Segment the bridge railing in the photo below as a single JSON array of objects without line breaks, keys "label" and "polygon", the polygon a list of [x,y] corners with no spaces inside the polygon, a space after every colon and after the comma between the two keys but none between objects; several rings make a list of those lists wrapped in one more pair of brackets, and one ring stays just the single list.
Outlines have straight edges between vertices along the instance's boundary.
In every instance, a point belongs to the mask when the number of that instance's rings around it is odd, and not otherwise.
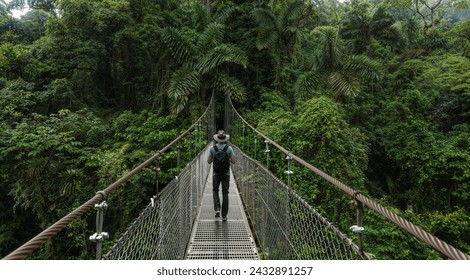
[{"label": "bridge railing", "polygon": [[[105,211],[107,207],[106,200],[110,195],[127,182],[135,175],[149,168],[156,169],[156,174],[160,170],[159,161],[161,157],[172,150],[177,151],[174,155],[178,161],[177,165],[180,166],[180,151],[183,149],[190,159],[194,158],[207,144],[208,140],[212,139],[215,129],[215,115],[214,111],[215,105],[215,99],[212,97],[207,108],[200,118],[196,121],[185,131],[163,148],[116,181],[111,184],[103,190],[97,192],[93,197],[47,228],[18,248],[3,258],[4,260],[21,259],[26,259],[34,252],[41,248],[44,249],[45,244],[49,243],[62,231],[72,224],[75,220],[82,219],[81,223],[87,223],[87,216],[94,207],[97,211],[96,222],[96,231],[86,242],[86,247],[90,246],[90,241],[96,242],[96,251],[97,259],[102,259],[102,246],[104,241],[109,237],[113,238],[119,233],[113,232],[110,233],[106,232],[106,215],[109,215],[112,210],[112,205]],[[156,195],[153,199],[154,203],[159,204],[160,209],[169,210],[170,203],[165,203],[163,197],[165,195],[170,197],[178,194],[169,193],[172,188],[161,193],[157,179],[156,188]],[[190,219],[194,217],[193,212],[185,212],[185,218]],[[191,168],[202,168],[200,163],[193,163]],[[190,199],[197,199],[197,195],[191,194]],[[166,259],[166,254],[161,252],[160,256]],[[184,175],[183,180],[189,180]],[[182,180],[176,180],[176,184]],[[172,205],[172,207],[178,207],[178,205]],[[181,222],[186,223],[186,219]]]},{"label": "bridge railing", "polygon": [[[253,158],[263,163],[267,170],[284,170],[282,174],[274,174],[278,177],[283,179],[291,189],[296,189],[296,182],[308,182],[314,185],[320,186],[320,192],[328,192],[337,198],[329,203],[335,204],[326,206],[318,205],[317,209],[323,213],[327,207],[331,210],[325,215],[330,220],[339,221],[348,215],[350,223],[348,227],[338,227],[344,232],[351,230],[357,237],[357,243],[360,254],[367,258],[362,241],[367,232],[364,228],[364,209],[371,212],[385,223],[391,223],[442,254],[452,259],[459,259],[470,260],[470,256],[431,234],[366,196],[356,189],[352,188],[297,156],[260,132],[250,124],[237,112],[229,98],[227,98],[225,105],[225,128],[232,136],[232,141]],[[301,195],[318,195],[306,192]],[[319,181],[331,184],[324,186]],[[341,217],[337,220],[334,216]],[[332,184],[335,188],[329,188]]]},{"label": "bridge railing", "polygon": [[202,197],[204,186],[209,174],[209,167],[207,160],[208,148],[206,147],[197,157],[188,164],[178,176],[174,179],[156,196],[151,201],[129,228],[103,258],[111,260],[176,260],[184,258],[187,245]]},{"label": "bridge railing", "polygon": [[276,177],[259,162],[254,160],[244,153],[236,146],[237,164],[232,166],[242,200],[252,225],[253,230],[265,259],[326,260],[368,259],[369,255],[361,254],[357,245],[304,200],[288,186]]}]

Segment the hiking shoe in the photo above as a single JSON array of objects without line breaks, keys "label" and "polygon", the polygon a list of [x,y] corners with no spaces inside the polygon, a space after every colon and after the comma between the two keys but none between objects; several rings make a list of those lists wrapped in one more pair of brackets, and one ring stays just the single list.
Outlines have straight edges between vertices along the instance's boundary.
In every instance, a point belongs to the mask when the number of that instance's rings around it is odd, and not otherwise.
[{"label": "hiking shoe", "polygon": [[216,211],[215,216],[216,218],[220,217],[220,211]]},{"label": "hiking shoe", "polygon": [[224,222],[228,221],[227,220],[227,217],[223,217],[222,220]]}]

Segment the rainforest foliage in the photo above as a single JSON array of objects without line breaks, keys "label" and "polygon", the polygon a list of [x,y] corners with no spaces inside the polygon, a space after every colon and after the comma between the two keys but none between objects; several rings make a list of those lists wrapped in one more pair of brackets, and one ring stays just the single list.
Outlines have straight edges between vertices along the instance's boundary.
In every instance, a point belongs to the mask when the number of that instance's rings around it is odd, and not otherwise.
[{"label": "rainforest foliage", "polygon": [[[0,257],[4,256],[81,204],[170,142],[201,114],[213,92],[220,97],[229,95],[249,122],[271,138],[307,161],[463,251],[470,254],[470,86],[470,12],[467,0],[353,0],[349,1],[317,0],[246,1],[242,0],[0,0]],[[379,259],[436,259],[444,257],[370,211],[365,211],[365,250]],[[317,177],[298,169],[292,185],[302,196],[345,232],[356,220],[348,199]],[[93,258],[94,248],[87,239],[94,230],[94,216],[90,213],[73,223],[30,257],[41,259],[74,259]],[[156,177],[149,168],[133,178],[126,189],[117,192],[110,203],[116,210],[105,226],[110,232],[124,230],[135,218],[154,192]],[[175,156],[162,159],[162,184],[169,181],[178,171]],[[13,17],[12,10],[31,7],[21,18]],[[283,169],[284,159],[272,163],[272,169]]]}]

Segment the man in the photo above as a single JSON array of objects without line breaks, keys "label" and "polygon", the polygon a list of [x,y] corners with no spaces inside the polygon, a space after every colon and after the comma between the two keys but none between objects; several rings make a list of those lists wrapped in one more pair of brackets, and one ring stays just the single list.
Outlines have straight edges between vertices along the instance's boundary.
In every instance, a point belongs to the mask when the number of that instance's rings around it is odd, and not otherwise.
[{"label": "man", "polygon": [[[229,191],[230,169],[230,163],[235,164],[234,150],[227,143],[228,139],[231,137],[222,130],[220,130],[213,137],[216,142],[214,146],[210,148],[208,159],[209,164],[213,163],[213,196],[215,215],[217,219],[222,213],[222,221],[226,223],[229,203],[228,197]],[[220,207],[219,190],[220,183],[222,186],[222,208]]]}]

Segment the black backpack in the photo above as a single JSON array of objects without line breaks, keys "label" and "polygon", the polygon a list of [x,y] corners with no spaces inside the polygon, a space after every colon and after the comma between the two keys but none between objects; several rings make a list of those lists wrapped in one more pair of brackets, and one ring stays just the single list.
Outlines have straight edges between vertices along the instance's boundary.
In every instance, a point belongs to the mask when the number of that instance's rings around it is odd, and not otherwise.
[{"label": "black backpack", "polygon": [[226,174],[229,170],[230,165],[229,158],[227,152],[229,146],[227,145],[221,150],[218,149],[217,145],[214,145],[215,152],[215,156],[213,158],[213,168],[215,173],[220,174]]}]

